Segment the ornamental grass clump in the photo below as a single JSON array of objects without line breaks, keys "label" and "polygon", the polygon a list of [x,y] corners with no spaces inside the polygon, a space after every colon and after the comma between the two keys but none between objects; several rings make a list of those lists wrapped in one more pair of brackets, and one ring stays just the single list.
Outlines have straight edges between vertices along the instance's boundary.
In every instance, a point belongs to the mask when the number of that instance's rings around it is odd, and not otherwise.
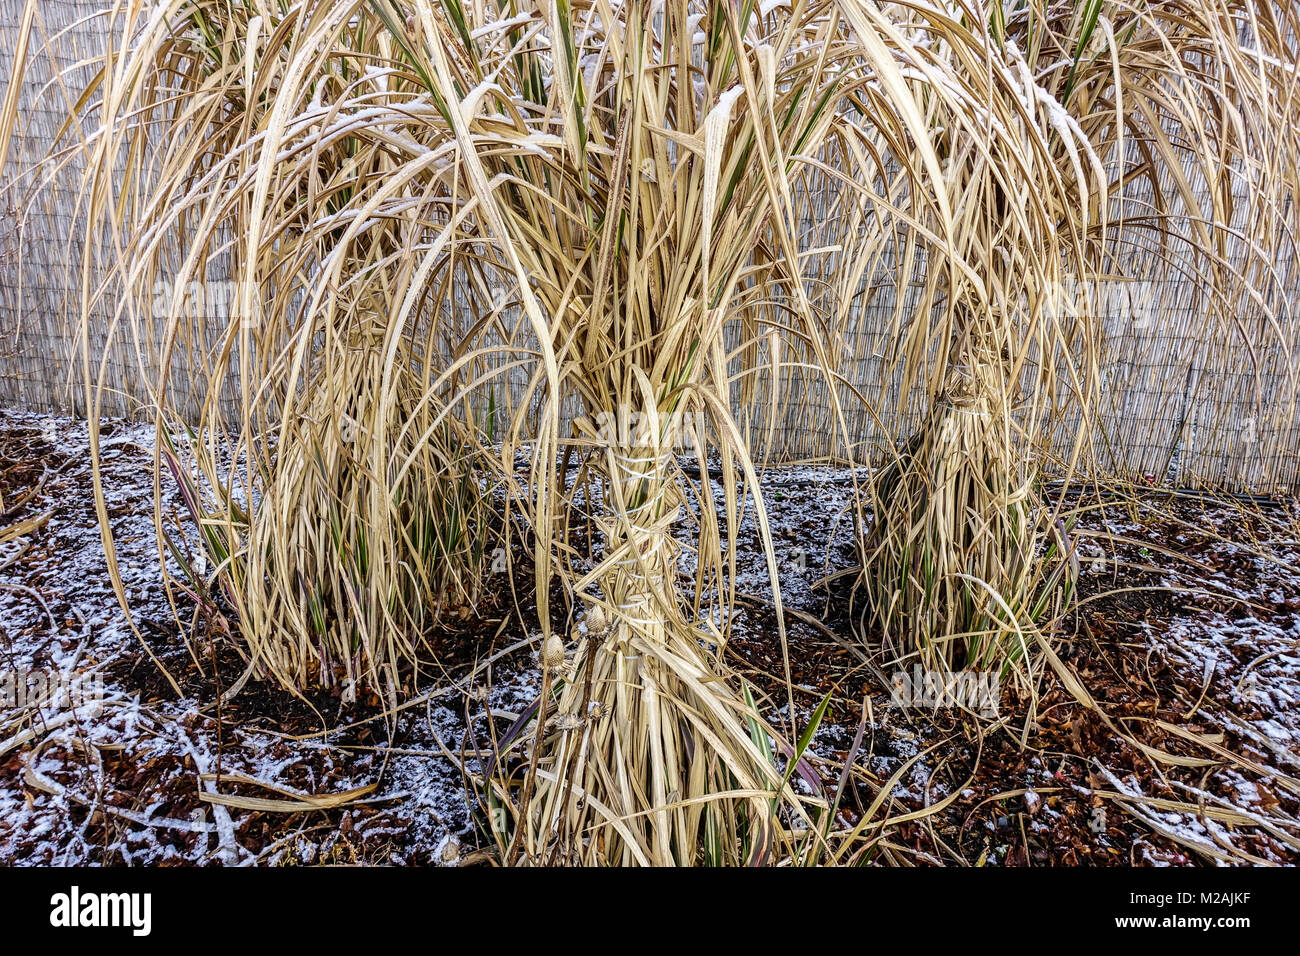
[{"label": "ornamental grass clump", "polygon": [[[1052,653],[1050,623],[1072,598],[1070,522],[1042,487],[1046,466],[1067,480],[1091,462],[1100,336],[1094,285],[1125,273],[1134,252],[1198,276],[1217,315],[1263,301],[1256,278],[1229,268],[1229,236],[1265,259],[1289,236],[1295,129],[1288,52],[1297,24],[1283,4],[874,2],[863,0],[351,0],[284,5],[256,0],[164,0],[115,6],[104,65],[80,102],[94,105],[81,221],[92,241],[82,266],[82,369],[93,424],[108,392],[108,352],[131,355],[159,433],[159,482],[177,480],[194,521],[183,534],[158,515],[159,540],[188,566],[196,549],[209,557],[185,587],[224,593],[249,663],[295,689],[342,678],[390,693],[430,655],[422,637],[445,609],[473,604],[500,527],[526,526],[539,630],[542,694],[503,737],[477,747],[477,785],[501,860],[514,864],[756,864],[839,857],[833,798],[802,756],[775,545],[753,458],[757,438],[772,446],[780,400],[803,402],[785,424],[811,428],[810,382],[826,396],[819,420],[838,459],[877,466],[856,486],[868,631],[893,659],[1008,672],[1030,693]],[[781,650],[784,694],[757,695],[726,663],[738,574],[733,546],[748,514],[763,549]],[[216,273],[234,286],[218,315],[172,297],[157,315],[152,289],[203,286]],[[850,369],[877,359],[890,386],[876,394],[850,381]],[[891,312],[884,340],[854,334],[864,308]],[[772,406],[766,421],[748,411],[761,379]],[[880,433],[871,456],[850,423],[867,421]],[[569,532],[588,521],[595,533],[589,548]],[[1244,202],[1252,213],[1244,230],[1228,212]],[[554,586],[572,613],[552,615]]]},{"label": "ornamental grass clump", "polygon": [[[88,166],[79,213],[88,234],[107,240],[87,243],[81,332],[82,368],[93,433],[110,389],[107,356],[115,351],[135,359],[143,415],[157,422],[159,491],[175,481],[192,522],[179,528],[157,508],[159,542],[184,571],[169,583],[193,596],[237,637],[251,670],[296,691],[342,683],[350,693],[363,684],[389,696],[421,667],[437,664],[426,637],[442,613],[472,608],[500,532],[491,499],[496,479],[482,448],[491,444],[490,395],[467,392],[466,380],[480,374],[472,330],[492,324],[490,310],[474,311],[444,273],[429,276],[430,262],[449,253],[431,238],[454,205],[454,183],[441,191],[445,163],[414,137],[434,109],[405,89],[393,42],[368,5],[323,3],[294,6],[192,2],[117,7],[104,21],[111,37],[102,68],[83,95],[97,106],[98,133],[83,145]],[[467,265],[461,279],[476,280],[472,254],[452,250]]]},{"label": "ornamental grass clump", "polygon": [[[917,274],[924,291],[894,326],[890,353],[901,382],[899,396],[918,400],[919,421],[906,400],[895,403],[888,444],[864,498],[861,583],[870,610],[869,627],[893,660],[915,659],[933,670],[980,669],[1010,673],[1029,696],[1044,659],[1063,673],[1050,648],[1050,633],[1072,601],[1076,561],[1064,499],[1044,493],[1044,477],[1056,478],[1064,494],[1075,476],[1096,474],[1101,344],[1119,320],[1164,325],[1191,287],[1227,338],[1284,335],[1284,316],[1274,311],[1275,264],[1285,257],[1294,223],[1296,101],[1290,72],[1297,17],[1289,5],[1257,2],[1130,4],[1096,0],[1065,4],[1032,2],[1011,5],[953,4],[951,20],[927,5],[900,5],[899,27],[915,37],[916,72],[939,73],[966,101],[928,100],[929,144],[941,156],[948,220],[930,227],[943,241],[918,240],[928,259]],[[1114,316],[1117,287],[1133,311]],[[1151,274],[1179,276],[1180,282],[1150,282]]]}]

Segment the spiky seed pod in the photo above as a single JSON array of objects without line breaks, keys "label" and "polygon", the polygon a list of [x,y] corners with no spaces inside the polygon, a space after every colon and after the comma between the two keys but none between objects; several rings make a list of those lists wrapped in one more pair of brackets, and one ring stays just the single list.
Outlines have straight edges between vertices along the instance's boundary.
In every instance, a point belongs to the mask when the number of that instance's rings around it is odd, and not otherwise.
[{"label": "spiky seed pod", "polygon": [[552,634],[545,641],[541,655],[541,664],[548,669],[557,668],[564,665],[566,657],[564,643],[558,635]]},{"label": "spiky seed pod", "polygon": [[594,636],[604,633],[608,625],[608,620],[602,605],[594,604],[588,607],[585,619],[585,623],[589,634]]}]

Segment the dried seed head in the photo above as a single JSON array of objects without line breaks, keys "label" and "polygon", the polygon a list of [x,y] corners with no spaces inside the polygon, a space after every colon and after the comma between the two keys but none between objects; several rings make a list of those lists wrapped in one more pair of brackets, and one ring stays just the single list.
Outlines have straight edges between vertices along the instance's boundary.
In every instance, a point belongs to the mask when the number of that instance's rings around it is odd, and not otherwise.
[{"label": "dried seed head", "polygon": [[459,840],[453,835],[449,835],[442,840],[438,852],[439,856],[444,863],[452,863],[459,859],[460,853],[460,847]]},{"label": "dried seed head", "polygon": [[589,633],[594,635],[602,633],[606,630],[607,624],[607,618],[604,610],[601,605],[593,604],[588,607],[585,622]]},{"label": "dried seed head", "polygon": [[584,722],[581,718],[574,715],[565,713],[557,716],[554,722],[554,728],[561,731],[571,732],[582,728]]},{"label": "dried seed head", "polygon": [[542,650],[541,661],[545,668],[554,668],[562,666],[565,661],[565,652],[564,643],[558,635],[552,634],[546,640]]}]

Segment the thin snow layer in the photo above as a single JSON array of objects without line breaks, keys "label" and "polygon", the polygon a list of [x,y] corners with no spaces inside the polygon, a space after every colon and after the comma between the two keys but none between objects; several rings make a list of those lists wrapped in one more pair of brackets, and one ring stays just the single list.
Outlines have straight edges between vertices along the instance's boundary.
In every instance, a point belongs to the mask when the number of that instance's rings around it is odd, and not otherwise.
[{"label": "thin snow layer", "polygon": [[[1223,686],[1223,692],[1207,694],[1201,710],[1215,722],[1230,725],[1251,743],[1249,756],[1294,776],[1300,769],[1300,633],[1300,602],[1295,596],[1297,581],[1293,568],[1300,567],[1300,549],[1294,542],[1264,543],[1285,564],[1249,553],[1230,541],[1219,541],[1205,555],[1215,570],[1192,581],[1186,571],[1172,570],[1165,579],[1170,586],[1207,590],[1228,599],[1222,608],[1201,609],[1174,622],[1166,633],[1152,633],[1153,645],[1172,661],[1180,662],[1200,674],[1211,687]],[[1244,572],[1254,583],[1246,592],[1236,578]],[[1232,575],[1223,570],[1227,566],[1235,569]]]},{"label": "thin snow layer", "polygon": [[[280,801],[379,784],[357,804],[368,809],[356,826],[416,831],[418,840],[405,839],[385,858],[402,863],[407,848],[432,848],[470,829],[469,807],[460,772],[434,743],[439,737],[457,750],[466,731],[460,698],[408,720],[405,750],[383,765],[381,740],[357,749],[337,745],[341,733],[299,740],[253,726],[225,726],[218,737],[218,716],[211,701],[142,692],[143,674],[161,682],[145,648],[162,635],[179,633],[165,597],[152,512],[153,429],[116,424],[103,439],[104,495],[132,619],[128,620],[112,589],[94,510],[87,429],[82,422],[2,411],[0,430],[23,438],[45,474],[42,493],[27,506],[31,514],[51,514],[44,527],[6,546],[0,558],[0,635],[0,864],[75,864],[88,862],[244,864],[325,859],[330,839],[321,839],[319,815],[271,841],[256,831],[258,815],[205,798],[219,789],[211,778],[257,781],[239,792]],[[516,707],[530,677],[504,678],[477,709]],[[173,521],[183,506],[169,489],[162,494],[162,512]],[[341,823],[337,815],[326,821],[332,831]]]},{"label": "thin snow layer", "polygon": [[[1135,560],[1159,566],[1154,584],[1186,596],[1184,606],[1167,624],[1141,623],[1151,659],[1184,675],[1185,686],[1203,689],[1183,715],[1186,728],[1228,747],[1236,759],[1225,759],[1207,769],[1199,787],[1173,781],[1174,798],[1191,805],[1233,811],[1267,831],[1294,830],[1294,822],[1276,813],[1279,776],[1300,777],[1300,574],[1300,544],[1281,521],[1282,540],[1257,539],[1255,548],[1233,538],[1238,517],[1231,508],[1209,508],[1203,519],[1157,543],[1177,553],[1192,552],[1200,567],[1165,561],[1143,549]],[[1234,841],[1230,826],[1201,811],[1141,806],[1141,798],[1151,797],[1133,777],[1116,778],[1103,769],[1114,790],[1134,798],[1134,815],[1161,834],[1212,859]],[[1108,531],[1138,540],[1152,540],[1143,521],[1109,520]],[[1100,551],[1083,549],[1081,555],[1083,573],[1112,573]],[[1168,863],[1142,846],[1144,861],[1158,865]],[[1290,502],[1292,528],[1300,527],[1296,501]]]},{"label": "thin snow layer", "polygon": [[[18,517],[51,513],[44,527],[0,549],[0,673],[43,677],[48,686],[72,690],[41,705],[0,695],[0,864],[73,864],[89,862],[223,864],[353,862],[356,846],[386,845],[384,862],[456,862],[474,838],[470,804],[456,753],[484,737],[489,717],[508,720],[524,710],[537,692],[536,664],[530,659],[503,660],[481,685],[418,698],[402,710],[395,730],[378,721],[369,740],[343,729],[291,738],[267,720],[220,727],[213,700],[140,689],[160,682],[145,649],[176,642],[177,627],[165,597],[153,517],[153,429],[115,423],[101,443],[105,466],[104,496],[132,616],[128,621],[110,585],[91,489],[88,435],[84,423],[24,413],[0,412],[0,435],[33,449],[46,473],[42,490]],[[1252,760],[1293,774],[1300,765],[1300,619],[1258,618],[1189,608],[1166,633],[1150,633],[1152,650],[1195,672],[1233,674],[1233,694],[1250,695],[1258,717],[1239,717],[1207,699],[1202,705],[1205,720],[1233,721],[1252,744]],[[840,469],[802,467],[766,470],[761,480],[781,588],[787,605],[818,614],[827,598],[810,585],[851,556],[853,475]],[[748,497],[727,546],[737,549],[736,591],[770,599],[771,591],[754,502]],[[245,781],[238,794],[282,801],[370,788],[345,810],[279,815],[226,805],[231,781]],[[924,751],[925,740],[901,718],[871,730],[889,741],[866,758],[882,780]],[[932,802],[941,790],[926,759],[916,759],[896,784],[894,797],[917,804]],[[1265,605],[1295,591],[1287,571],[1267,562],[1256,569],[1259,593],[1241,596]],[[815,753],[844,753],[857,728],[827,721],[812,739]],[[1254,781],[1235,775],[1236,804],[1251,813],[1263,800]],[[1164,823],[1206,840],[1203,822],[1170,813]],[[183,503],[166,485],[160,499],[166,520],[178,520]],[[806,721],[815,702],[796,701],[795,725]],[[681,571],[694,571],[693,554],[683,550]],[[682,521],[685,542],[694,536],[691,516]]]}]

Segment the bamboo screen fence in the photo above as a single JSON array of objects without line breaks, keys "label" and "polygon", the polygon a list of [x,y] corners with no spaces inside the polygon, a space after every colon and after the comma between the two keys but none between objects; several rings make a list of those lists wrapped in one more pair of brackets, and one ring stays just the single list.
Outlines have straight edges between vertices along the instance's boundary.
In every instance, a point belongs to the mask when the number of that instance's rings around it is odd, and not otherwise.
[{"label": "bamboo screen fence", "polygon": [[[1146,283],[1129,283],[1116,295],[1101,295],[1101,403],[1089,426],[1101,476],[1268,494],[1300,491],[1300,426],[1296,417],[1300,366],[1300,325],[1290,319],[1296,285],[1294,246],[1273,250],[1273,274],[1250,277],[1261,298],[1208,304],[1200,293],[1197,262],[1147,268]],[[41,161],[103,48],[102,24],[93,16],[100,0],[43,0],[29,55],[19,129],[0,181],[17,181],[0,208],[0,403],[34,411],[86,412],[80,383],[82,343],[71,340],[68,321],[80,302],[82,231],[75,225],[80,167]],[[775,417],[769,415],[770,374],[760,372],[755,390],[736,409],[762,455],[770,460],[808,459],[835,453],[827,386],[794,370],[782,373]],[[868,285],[843,333],[852,357],[841,372],[877,409],[902,407],[913,416],[923,411],[891,381],[888,347],[894,314],[907,310],[907,285],[888,277],[890,264],[883,264],[878,283]],[[105,357],[108,383],[119,393],[109,411],[129,412],[138,393],[137,357],[120,347]],[[23,0],[0,0],[0,76],[11,77]],[[851,406],[849,423],[854,440],[868,446],[883,439],[871,409]],[[1122,251],[1128,275],[1144,275],[1141,263],[1154,261],[1151,251],[1135,246]],[[1075,426],[1067,414],[1057,424],[1062,455]],[[1143,288],[1164,303],[1156,316],[1140,307]],[[1271,310],[1282,331],[1265,332],[1265,309]],[[809,240],[815,242],[816,207],[808,204]],[[97,364],[103,348],[92,340],[85,351]],[[819,267],[833,270],[834,257],[827,255]],[[186,388],[178,367],[175,387]]]}]

